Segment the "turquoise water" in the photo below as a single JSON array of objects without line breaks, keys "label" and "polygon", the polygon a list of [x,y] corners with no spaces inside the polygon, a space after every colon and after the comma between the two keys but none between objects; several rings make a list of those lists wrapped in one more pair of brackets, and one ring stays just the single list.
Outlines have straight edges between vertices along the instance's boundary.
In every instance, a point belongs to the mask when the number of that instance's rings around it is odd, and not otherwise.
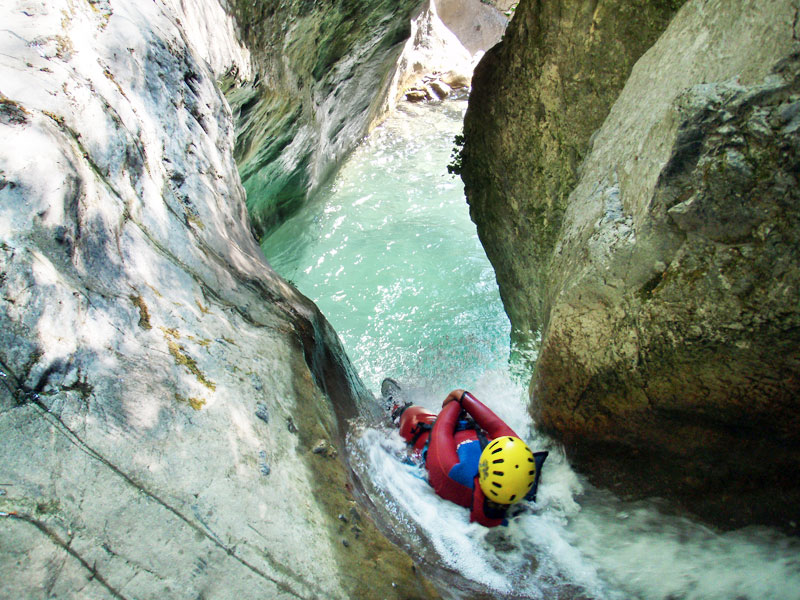
[{"label": "turquoise water", "polygon": [[534,430],[527,411],[526,372],[509,357],[509,325],[502,308],[492,270],[477,239],[459,181],[446,173],[454,137],[460,131],[465,102],[454,101],[442,105],[406,106],[364,141],[334,180],[301,214],[296,215],[261,245],[272,266],[316,302],[337,331],[363,380],[378,396],[380,380],[387,374],[401,381],[410,400],[436,410],[449,389],[464,386],[485,402],[535,449],[550,449],[536,504],[525,505],[506,528],[487,529],[468,522],[467,510],[438,498],[424,479],[424,471],[402,462],[404,444],[396,432],[372,426],[353,432],[347,441],[352,463],[378,509],[384,526],[392,529],[418,563],[438,566],[428,573],[439,583],[444,597],[637,599],[648,600],[800,600],[800,542],[766,528],[750,528],[721,534],[688,518],[668,514],[658,501],[627,503],[592,487],[572,469],[560,448]]},{"label": "turquoise water", "polygon": [[498,295],[494,274],[479,242],[465,202],[461,180],[446,173],[454,136],[460,132],[466,101],[454,101],[434,108],[406,104],[398,118],[391,119],[364,141],[334,180],[302,214],[296,215],[261,245],[271,265],[317,304],[335,328],[365,382],[375,390],[384,375],[440,386],[465,386],[488,368],[494,368],[508,360],[509,326]]}]

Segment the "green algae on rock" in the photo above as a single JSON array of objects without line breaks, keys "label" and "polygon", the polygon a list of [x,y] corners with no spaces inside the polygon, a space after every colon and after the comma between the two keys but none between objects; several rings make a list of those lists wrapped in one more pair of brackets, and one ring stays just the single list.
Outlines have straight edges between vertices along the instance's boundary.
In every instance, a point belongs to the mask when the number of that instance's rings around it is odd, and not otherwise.
[{"label": "green algae on rock", "polygon": [[380,115],[397,58],[410,32],[411,17],[420,4],[420,0],[335,0],[319,3],[296,0],[287,2],[236,0],[231,6],[242,38],[251,51],[256,74],[254,80],[245,84],[235,82],[233,77],[222,80],[236,119],[237,140],[235,154],[247,195],[247,205],[256,234],[261,237],[290,215],[331,173]]}]

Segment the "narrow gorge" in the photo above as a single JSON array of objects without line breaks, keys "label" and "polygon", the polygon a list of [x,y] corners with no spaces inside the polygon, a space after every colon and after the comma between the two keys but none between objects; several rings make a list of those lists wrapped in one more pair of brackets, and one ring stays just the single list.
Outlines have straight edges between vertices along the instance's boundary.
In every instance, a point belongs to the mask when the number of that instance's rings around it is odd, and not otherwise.
[{"label": "narrow gorge", "polygon": [[[796,0],[551,0],[128,0],[8,0],[0,10],[0,408],[0,597],[17,599],[476,598],[719,599],[800,598],[797,471],[800,466],[798,128],[800,124],[800,6]],[[422,476],[405,462],[377,395],[383,375],[398,376],[412,399],[435,409],[452,387],[469,386],[550,456],[538,500],[514,514],[508,527],[488,530],[433,494]]]}]

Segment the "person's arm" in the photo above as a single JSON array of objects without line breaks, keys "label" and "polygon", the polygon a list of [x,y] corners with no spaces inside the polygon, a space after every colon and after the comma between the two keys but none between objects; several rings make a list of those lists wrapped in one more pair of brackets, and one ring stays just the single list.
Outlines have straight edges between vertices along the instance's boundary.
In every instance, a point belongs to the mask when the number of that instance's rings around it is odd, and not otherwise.
[{"label": "person's arm", "polygon": [[463,392],[460,398],[459,404],[475,421],[487,434],[488,438],[492,439],[503,436],[508,436],[519,437],[506,423],[470,393],[460,390]]},{"label": "person's arm", "polygon": [[[456,448],[455,433],[456,425],[461,412],[461,403],[456,398],[446,402],[435,423],[431,434],[426,461],[430,482],[437,494],[446,499],[468,508],[472,505],[474,477],[471,473],[468,480],[458,476],[461,463],[461,459]],[[461,393],[452,395],[460,397]]]},{"label": "person's arm", "polygon": [[459,460],[456,450],[454,435],[456,424],[461,408],[459,402],[447,402],[438,416],[433,427],[429,444],[429,456],[436,456],[438,466],[446,473],[451,469],[453,465],[457,464]]}]

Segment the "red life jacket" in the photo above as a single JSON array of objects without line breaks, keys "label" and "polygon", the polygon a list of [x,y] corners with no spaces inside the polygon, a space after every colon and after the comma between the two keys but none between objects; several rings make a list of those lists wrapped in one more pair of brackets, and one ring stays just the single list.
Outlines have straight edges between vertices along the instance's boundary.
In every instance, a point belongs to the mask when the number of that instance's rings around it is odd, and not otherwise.
[{"label": "red life jacket", "polygon": [[518,437],[506,424],[489,409],[469,393],[465,393],[459,402],[453,402],[444,407],[437,421],[437,415],[419,406],[410,406],[400,416],[400,434],[414,449],[415,453],[421,453],[430,438],[425,465],[429,474],[429,480],[436,493],[443,498],[470,509],[470,520],[475,521],[487,527],[492,527],[502,524],[503,517],[495,518],[486,514],[484,495],[475,476],[472,487],[461,484],[450,477],[450,471],[459,461],[457,447],[460,443],[477,439],[475,430],[456,431],[456,423],[462,407],[487,434],[488,439],[507,435]]},{"label": "red life jacket", "polygon": [[488,516],[487,511],[486,498],[478,482],[478,478],[476,476],[474,484],[473,502],[471,507],[470,518],[470,522],[476,522],[486,527],[495,527],[503,524],[505,517],[504,513],[500,516]]}]

